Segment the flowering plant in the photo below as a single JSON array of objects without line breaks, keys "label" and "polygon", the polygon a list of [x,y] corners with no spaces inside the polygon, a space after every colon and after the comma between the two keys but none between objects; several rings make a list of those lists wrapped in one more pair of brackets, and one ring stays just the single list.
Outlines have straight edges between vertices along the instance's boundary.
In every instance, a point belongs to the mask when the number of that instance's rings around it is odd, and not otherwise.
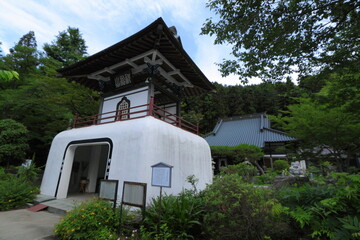
[{"label": "flowering plant", "polygon": [[68,212],[66,216],[60,220],[60,221],[55,227],[55,232],[57,236],[61,239],[69,239],[106,240],[117,239],[117,235],[116,232],[119,225],[119,217],[117,213],[113,210],[109,202],[95,199],[94,200],[87,202],[81,204],[77,206],[72,210]]}]

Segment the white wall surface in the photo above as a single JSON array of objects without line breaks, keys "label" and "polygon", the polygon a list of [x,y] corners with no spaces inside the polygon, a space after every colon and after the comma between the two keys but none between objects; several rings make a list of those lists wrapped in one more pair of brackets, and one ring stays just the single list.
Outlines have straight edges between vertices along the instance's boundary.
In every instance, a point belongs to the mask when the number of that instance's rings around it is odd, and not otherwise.
[{"label": "white wall surface", "polygon": [[[104,98],[103,102],[102,107],[101,113],[105,113],[109,112],[116,111],[117,104],[121,101],[123,97],[128,97],[126,98],[130,100],[130,107],[132,107],[147,104],[148,100],[148,86],[141,88],[135,90],[129,91],[109,97]],[[101,123],[114,121],[115,117],[114,113],[110,114],[107,114],[102,116],[102,118],[109,117],[113,117],[111,118],[100,121],[103,122]],[[145,116],[147,112],[143,112],[145,113],[142,113],[130,115],[130,118],[141,116]],[[136,108],[129,111],[132,112],[139,111],[142,110],[146,110],[146,106],[141,108]]]},{"label": "white wall surface", "polygon": [[[159,112],[159,113],[164,115],[167,116],[166,118],[161,116],[162,117],[160,118],[169,123],[174,124],[177,120],[176,116],[172,116],[177,114],[177,107],[176,103],[171,103],[173,104],[162,105],[158,106],[167,112],[162,111],[158,109],[155,110]],[[174,115],[171,115],[172,114]]]},{"label": "white wall surface", "polygon": [[[62,160],[66,146],[72,141],[93,139],[98,138],[110,138],[113,142],[113,150],[109,175],[109,179],[119,180],[118,198],[121,198],[122,193],[123,181],[130,181],[147,183],[147,202],[159,195],[159,187],[151,187],[151,166],[157,163],[162,162],[173,166],[172,175],[172,188],[163,188],[163,192],[170,194],[176,194],[187,188],[191,188],[191,185],[185,180],[188,176],[193,175],[200,180],[197,185],[198,189],[204,189],[206,185],[212,182],[212,170],[210,149],[206,141],[200,137],[152,117],[146,117],[128,121],[124,121],[64,131],[56,136],[51,147],[41,187],[41,194],[54,196],[59,175]],[[66,180],[60,180],[65,184],[60,184],[59,192],[65,192]],[[70,174],[71,169],[67,167],[63,170],[62,178]],[[72,161],[67,157],[67,161]],[[64,165],[69,166],[66,162]]]}]

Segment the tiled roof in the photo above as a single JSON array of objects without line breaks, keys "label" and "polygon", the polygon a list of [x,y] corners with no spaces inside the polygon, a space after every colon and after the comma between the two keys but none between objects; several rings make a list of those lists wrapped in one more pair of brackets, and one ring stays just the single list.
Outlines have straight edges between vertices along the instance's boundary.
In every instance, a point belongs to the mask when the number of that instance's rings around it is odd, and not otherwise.
[{"label": "tiled roof", "polygon": [[249,115],[223,119],[219,120],[212,133],[211,133],[204,138],[210,146],[235,146],[240,144],[244,144],[255,145],[262,148],[265,144],[265,142],[280,142],[293,141],[296,139],[286,135],[286,133],[276,130],[270,128],[270,122],[268,118],[265,114],[255,114]]},{"label": "tiled roof", "polygon": [[127,60],[147,52],[155,49],[158,51],[178,69],[195,87],[185,87],[184,92],[185,96],[191,96],[214,90],[215,88],[182,47],[181,43],[176,39],[171,31],[167,26],[162,18],[158,18],[158,19],[143,29],[131,36],[87,58],[67,67],[57,70],[61,77],[66,77],[94,90],[99,91],[99,85],[97,80],[88,78],[88,75],[105,68]]}]

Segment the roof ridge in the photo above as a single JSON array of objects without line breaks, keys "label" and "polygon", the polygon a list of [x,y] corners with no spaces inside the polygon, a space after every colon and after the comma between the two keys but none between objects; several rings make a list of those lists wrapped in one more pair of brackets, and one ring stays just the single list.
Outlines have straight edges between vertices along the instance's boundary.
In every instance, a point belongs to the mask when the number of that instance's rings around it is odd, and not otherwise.
[{"label": "roof ridge", "polygon": [[278,130],[270,128],[264,127],[264,130],[266,130],[281,134],[288,136],[289,135],[285,132]]},{"label": "roof ridge", "polygon": [[266,113],[252,113],[254,114],[249,114],[234,116],[230,117],[222,118],[223,121],[234,121],[244,119],[256,118],[260,118],[262,115],[264,118],[268,118],[267,117]]},{"label": "roof ridge", "polygon": [[214,136],[219,130],[221,125],[222,125],[223,119],[220,119],[217,123],[213,131]]},{"label": "roof ridge", "polygon": [[160,17],[148,25],[144,28],[137,32],[108,47],[81,60],[71,65],[55,70],[61,74],[61,73],[75,68],[82,64],[90,62],[95,60],[98,56],[109,53],[110,52],[114,49],[120,46],[126,42],[130,41],[138,36],[139,36],[153,27],[157,24],[163,24],[167,27],[164,21],[161,17]]}]

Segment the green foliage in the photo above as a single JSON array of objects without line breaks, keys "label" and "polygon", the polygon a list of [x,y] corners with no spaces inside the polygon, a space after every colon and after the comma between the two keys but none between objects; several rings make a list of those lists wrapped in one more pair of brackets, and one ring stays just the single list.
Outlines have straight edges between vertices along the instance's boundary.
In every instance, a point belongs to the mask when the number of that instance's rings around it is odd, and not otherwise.
[{"label": "green foliage", "polygon": [[277,192],[277,197],[282,204],[295,209],[297,206],[304,207],[309,206],[324,199],[331,197],[335,193],[334,187],[326,185],[319,185],[321,186],[315,185],[307,184],[298,188],[294,187],[294,188],[290,187],[281,189]]},{"label": "green foliage", "polygon": [[[359,73],[352,73],[344,68],[341,73],[335,73],[328,75],[327,83],[318,94],[308,97],[299,98],[299,104],[288,106],[289,111],[284,112],[288,115],[278,119],[283,126],[285,131],[290,135],[301,141],[301,151],[305,157],[307,152],[314,159],[331,162],[336,165],[339,171],[346,171],[350,160],[360,152],[360,143],[357,139],[360,134],[359,106],[360,90],[359,77]],[[328,151],[327,155],[322,154],[323,150]]]},{"label": "green foliage", "polygon": [[222,175],[227,174],[235,174],[241,177],[244,181],[249,182],[251,182],[251,180],[258,172],[258,170],[252,165],[243,162],[243,163],[236,164],[234,165],[230,165],[227,167],[222,169],[220,174]]},{"label": "green foliage", "polygon": [[215,179],[212,185],[209,185],[204,192],[205,206],[206,211],[204,219],[204,224],[207,235],[212,239],[263,239],[266,235],[266,230],[265,226],[271,214],[271,208],[267,203],[267,198],[268,194],[265,189],[256,188],[250,184],[245,184],[237,174],[228,174]]},{"label": "green foliage", "polygon": [[145,239],[193,239],[201,235],[201,224],[203,213],[203,202],[199,195],[188,192],[184,192],[177,196],[170,195],[164,196],[160,201],[160,198],[154,199],[146,211],[146,216],[144,221],[144,225],[142,229],[142,234]]},{"label": "green foliage", "polygon": [[38,191],[36,187],[33,186],[31,182],[24,180],[24,178],[15,176],[10,174],[6,174],[2,168],[0,168],[0,211],[15,209],[24,206],[28,202],[32,202],[35,197],[35,195]]},{"label": "green foliage", "polygon": [[227,146],[211,146],[211,151],[213,156],[225,156],[235,160],[233,162],[238,163],[248,161],[257,167],[262,174],[264,174],[264,171],[260,166],[257,161],[264,155],[261,148],[258,147],[254,145],[242,144],[239,145],[231,147]]},{"label": "green foliage", "polygon": [[359,239],[360,237],[360,222],[357,216],[347,216],[338,220],[342,223],[342,225],[341,228],[338,228],[334,235],[333,239],[335,240],[352,239]]},{"label": "green foliage", "polygon": [[360,202],[360,175],[351,175],[344,173],[332,173],[331,177],[336,180],[335,185],[305,185],[299,188],[284,188],[277,192],[277,197],[281,204],[289,208],[287,214],[294,219],[302,230],[302,235],[317,239],[329,238],[334,239],[355,239],[359,231],[359,226],[357,221],[359,216]]},{"label": "green foliage", "polygon": [[19,178],[23,179],[23,180],[31,182],[35,182],[38,178],[39,175],[41,171],[41,169],[35,166],[34,162],[33,164],[34,159],[31,164],[27,167],[21,166],[17,167],[18,173]]},{"label": "green foliage", "polygon": [[[11,118],[25,125],[29,132],[29,143],[31,150],[37,154],[37,164],[44,164],[47,156],[48,149],[53,138],[57,133],[68,128],[75,113],[81,116],[97,114],[99,94],[78,84],[69,82],[65,79],[56,77],[56,69],[63,67],[64,65],[82,58],[86,52],[85,40],[81,39],[81,35],[78,29],[70,28],[64,33],[60,34],[54,43],[45,45],[53,50],[54,57],[50,54],[51,49],[48,55],[41,55],[37,50],[37,45],[34,32],[30,32],[22,37],[6,56],[0,56],[0,69],[13,70],[19,72],[19,77],[4,81],[0,81],[0,119]],[[64,62],[53,59],[57,53],[62,57]],[[57,52],[57,50],[64,51],[63,53]]]},{"label": "green foliage", "polygon": [[12,162],[16,160],[22,160],[25,156],[26,150],[28,150],[28,131],[24,125],[18,122],[11,119],[2,119],[0,122],[0,164],[8,163]]},{"label": "green foliage", "polygon": [[262,149],[254,145],[242,144],[236,146],[232,147],[226,146],[211,146],[212,155],[225,156],[229,157],[234,158],[237,163],[243,162],[244,161],[248,161],[253,162],[259,160],[263,155]]},{"label": "green foliage", "polygon": [[148,231],[143,225],[141,228],[141,239],[144,240],[170,240],[175,238],[177,239],[181,239],[174,236],[169,229],[166,223],[164,223],[160,225],[159,229],[156,233],[152,232],[148,232]]},{"label": "green foliage", "polygon": [[58,36],[56,36],[56,40],[49,44],[46,43],[44,46],[44,51],[46,52],[47,56],[52,58],[60,62],[65,66],[68,66],[84,58],[87,52],[86,51],[87,47],[83,38],[78,28],[67,27],[69,28],[65,31],[59,32]]},{"label": "green foliage", "polygon": [[185,192],[192,193],[192,194],[196,194],[198,193],[197,188],[197,184],[199,180],[199,179],[194,176],[196,175],[189,175],[186,179],[188,183],[190,183],[193,189],[190,190],[186,189]]},{"label": "green foliage", "polygon": [[279,174],[279,173],[275,171],[268,171],[264,174],[259,176],[254,177],[257,179],[257,184],[261,184],[268,185],[273,183],[275,178],[280,175]]},{"label": "green foliage", "polygon": [[117,210],[121,212],[120,231],[119,229],[120,239],[126,238],[124,239],[140,239],[140,230],[143,218],[142,212],[139,210],[135,211],[129,207],[123,205],[121,210]]},{"label": "green foliage", "polygon": [[8,81],[13,79],[14,78],[18,79],[19,78],[19,74],[15,71],[12,71],[0,70],[0,80],[4,81]]},{"label": "green foliage", "polygon": [[283,172],[282,171],[287,169],[291,166],[290,165],[286,160],[277,160],[275,161],[274,161],[273,165],[275,170],[279,172]]},{"label": "green foliage", "polygon": [[320,1],[293,0],[287,1],[232,1],[212,0],[207,3],[207,7],[215,13],[217,17],[207,19],[202,28],[202,34],[215,35],[215,44],[232,44],[232,59],[219,64],[222,75],[237,74],[244,83],[251,77],[258,77],[265,80],[278,80],[295,71],[303,75],[315,70],[314,67],[323,67],[334,68],[340,65],[358,68],[360,46],[358,40],[360,25],[358,6],[358,1],[352,0],[341,2],[328,0]]},{"label": "green foliage", "polygon": [[216,91],[205,94],[185,98],[183,102],[181,115],[190,120],[200,121],[199,124],[201,132],[206,133],[212,131],[219,118],[229,117],[257,113],[266,112],[269,114],[277,115],[280,110],[287,110],[286,105],[297,103],[292,97],[299,97],[303,90],[290,81],[285,82],[278,82],[274,83],[268,82],[255,85],[247,85],[243,86],[239,85],[233,86],[228,86],[215,83]]},{"label": "green foliage", "polygon": [[300,207],[296,207],[295,210],[289,212],[289,215],[295,219],[300,225],[301,229],[302,228],[306,225],[308,225],[313,217],[313,215],[311,211],[307,209],[305,211],[304,209]]},{"label": "green foliage", "polygon": [[30,32],[22,36],[18,42],[14,47],[10,49],[10,53],[6,55],[3,59],[4,69],[11,70],[16,70],[19,74],[20,78],[16,79],[7,87],[16,88],[21,85],[21,81],[16,81],[17,79],[22,80],[23,77],[31,75],[35,72],[39,62],[38,60],[39,54],[37,50],[37,45],[34,31],[30,31]]},{"label": "green foliage", "polygon": [[98,240],[102,240],[117,239],[116,231],[119,225],[119,217],[117,213],[115,213],[110,203],[105,201],[93,200],[88,202],[83,203],[77,206],[72,210],[68,212],[66,216],[55,226],[55,232],[57,236],[61,239],[79,239]]}]

